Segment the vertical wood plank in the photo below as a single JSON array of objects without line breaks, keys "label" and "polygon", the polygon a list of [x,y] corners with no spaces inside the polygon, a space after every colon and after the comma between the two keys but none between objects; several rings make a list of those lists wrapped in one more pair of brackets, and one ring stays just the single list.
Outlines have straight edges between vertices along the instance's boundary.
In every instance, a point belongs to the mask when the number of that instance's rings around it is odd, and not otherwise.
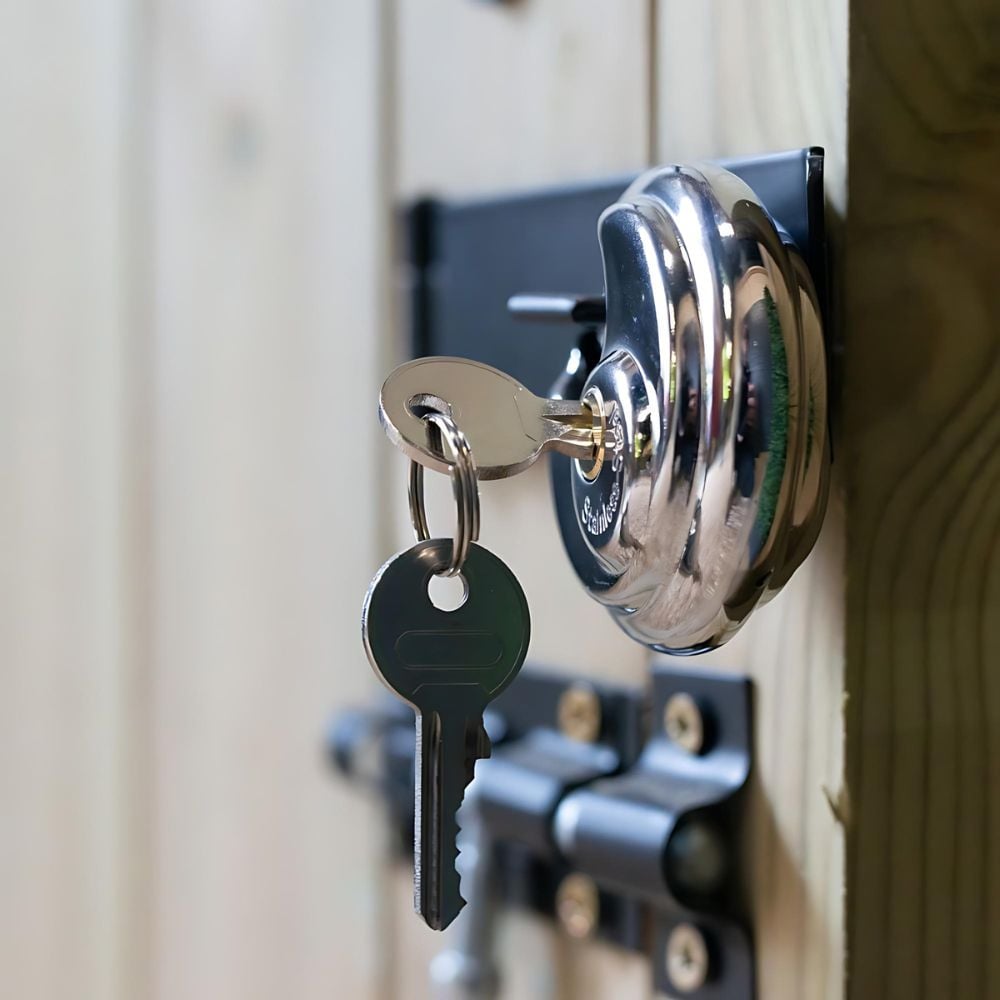
[{"label": "vertical wood plank", "polygon": [[492,4],[451,0],[398,0],[398,150],[400,194],[444,191],[450,194],[502,190],[639,169],[647,163],[649,121],[648,0],[620,0],[611,7],[599,0],[551,0],[545,3]]},{"label": "vertical wood plank", "polygon": [[827,153],[827,190],[833,205],[842,213],[845,201],[846,160],[848,0],[750,0],[736,5],[722,0],[688,3],[681,0],[657,0],[657,128],[660,160],[681,161],[710,157],[743,156],[812,145],[824,145]]},{"label": "vertical wood plank", "polygon": [[[396,0],[398,15],[396,34],[398,197],[484,193],[638,170],[647,163],[650,123],[648,1],[605,3],[595,0],[487,4],[454,0]],[[642,682],[648,657],[644,650],[628,641],[582,591],[564,555],[549,494],[547,470],[541,465],[509,481],[483,484],[482,540],[517,572],[532,610],[531,661],[592,676]],[[498,931],[497,946],[504,998],[643,996],[649,994],[649,972],[644,961],[590,945],[571,947],[544,923],[522,916],[504,918]],[[448,940],[422,927],[409,909],[409,872],[398,872],[393,910],[398,966],[394,996],[411,1000],[428,995],[427,966]],[[395,526],[392,546],[410,544],[405,502],[405,462],[383,442],[379,454],[389,465],[391,511]],[[450,491],[445,477],[427,477],[428,508],[432,518],[450,516]]]},{"label": "vertical wood plank", "polygon": [[749,674],[755,681],[755,756],[745,848],[760,995],[770,998],[831,998],[843,996],[843,948],[844,838],[840,805],[843,776],[843,723],[844,511],[842,497],[834,496],[815,550],[778,597],[763,608],[727,646],[698,658],[698,664]]},{"label": "vertical wood plank", "polygon": [[376,562],[373,456],[380,431],[369,415],[376,397],[385,232],[379,177],[379,4],[333,4],[316,0],[246,4],[231,0],[178,0],[155,4],[153,132],[154,368],[153,485],[153,820],[155,866],[152,890],[155,996],[189,1000],[372,997],[380,974],[376,853],[381,835],[379,815],[329,776],[322,757],[322,735],[331,708],[375,694],[356,639],[359,603]]},{"label": "vertical wood plank", "polygon": [[852,998],[1000,997],[1000,788],[997,777],[1000,689],[997,679],[1000,608],[997,498],[1000,382],[994,289],[1000,256],[994,235],[1000,207],[1000,11],[990,2],[888,2],[876,5],[852,2],[850,202],[847,229],[845,418],[850,484],[847,759],[852,808],[848,861],[848,946]]},{"label": "vertical wood plank", "polygon": [[125,940],[131,919],[127,837],[129,732],[126,699],[132,669],[129,620],[132,551],[123,526],[130,516],[130,475],[124,430],[130,409],[129,385],[132,331],[127,326],[129,263],[123,192],[127,189],[130,41],[126,2],[99,0],[85,9],[71,3],[8,5],[0,16],[0,108],[5,150],[0,162],[4,221],[0,237],[0,673],[0,784],[4,810],[0,830],[0,968],[4,995],[41,999],[125,997],[133,984]]},{"label": "vertical wood plank", "polygon": [[[757,740],[748,859],[760,995],[774,1000],[840,997],[843,993],[844,836],[841,822],[843,773],[844,569],[845,527],[843,487],[835,485],[828,516],[816,549],[779,597],[758,611],[734,642],[696,662],[747,672],[755,679]],[[788,0],[734,4],[716,0],[695,5],[681,0],[658,0],[658,135],[661,162],[741,155],[812,145],[825,146],[830,227],[835,235],[846,198],[847,0]],[[835,344],[840,336],[834,328],[826,332]]]}]

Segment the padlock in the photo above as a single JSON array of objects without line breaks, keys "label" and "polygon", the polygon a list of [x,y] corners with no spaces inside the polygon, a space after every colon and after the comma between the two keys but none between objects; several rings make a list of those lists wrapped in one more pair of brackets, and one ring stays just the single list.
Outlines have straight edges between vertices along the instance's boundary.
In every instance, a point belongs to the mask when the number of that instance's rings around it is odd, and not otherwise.
[{"label": "padlock", "polygon": [[776,225],[749,185],[719,166],[659,168],[639,177],[599,219],[599,236],[604,265],[606,310],[602,356],[582,382],[581,398],[605,414],[604,454],[593,465],[559,455],[552,456],[553,491],[565,548],[581,582],[631,637],[656,649],[677,654],[698,653],[726,642],[757,607],[780,589],[813,548],[826,506],[829,482],[828,380],[820,310],[814,283],[800,251]]},{"label": "padlock", "polygon": [[569,319],[585,331],[550,399],[540,399],[504,372],[463,358],[421,358],[399,367],[383,385],[379,412],[388,435],[414,462],[443,472],[452,468],[426,416],[442,410],[465,431],[481,480],[514,475],[549,450],[559,525],[571,563],[589,593],[609,610],[627,635],[658,650],[679,654],[702,652],[726,642],[756,607],[780,589],[811,550],[819,531],[828,495],[830,453],[825,350],[818,296],[804,257],[745,182],[720,166],[658,168],[637,179],[601,216],[598,229],[606,285],[604,297],[514,296],[509,308],[525,317]]}]

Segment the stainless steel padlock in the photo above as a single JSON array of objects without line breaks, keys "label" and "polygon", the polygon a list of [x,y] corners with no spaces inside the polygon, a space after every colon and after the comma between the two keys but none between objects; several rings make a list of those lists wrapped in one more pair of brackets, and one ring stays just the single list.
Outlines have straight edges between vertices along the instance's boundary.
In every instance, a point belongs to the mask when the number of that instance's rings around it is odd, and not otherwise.
[{"label": "stainless steel padlock", "polygon": [[[691,654],[718,646],[737,631],[755,607],[782,587],[812,548],[819,530],[828,494],[829,453],[826,363],[817,294],[802,255],[743,181],[719,166],[658,168],[637,179],[599,221],[606,301],[603,347],[595,367],[581,373],[581,400],[540,399],[501,371],[460,359],[421,359],[397,368],[383,387],[380,412],[388,435],[413,460],[445,472],[452,466],[423,415],[429,410],[446,409],[468,437],[482,479],[499,478],[522,470],[546,450],[553,451],[553,488],[564,544],[583,585],[633,638],[659,650]],[[519,309],[572,311],[572,299],[543,297],[520,302]],[[601,308],[580,304],[589,322],[600,318]]]},{"label": "stainless steel padlock", "polygon": [[674,166],[642,175],[599,220],[607,306],[603,355],[585,381],[582,394],[604,410],[608,428],[602,463],[594,471],[562,458],[553,461],[553,488],[566,550],[582,583],[632,638],[666,652],[695,653],[720,645],[736,632],[755,607],[778,591],[810,552],[820,528],[828,496],[829,454],[826,359],[815,284],[797,247],[780,233],[751,188],[720,166]]}]

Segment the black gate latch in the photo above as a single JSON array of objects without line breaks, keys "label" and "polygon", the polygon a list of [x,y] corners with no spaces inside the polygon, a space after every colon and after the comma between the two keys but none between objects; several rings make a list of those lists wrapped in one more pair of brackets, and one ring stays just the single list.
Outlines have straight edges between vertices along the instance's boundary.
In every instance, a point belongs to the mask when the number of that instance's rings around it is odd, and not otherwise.
[{"label": "black gate latch", "polygon": [[[651,691],[592,683],[527,668],[490,708],[484,721],[494,746],[493,758],[479,763],[468,797],[493,846],[494,884],[501,903],[557,918],[571,935],[596,937],[650,955],[655,990],[700,1000],[746,1000],[753,996],[753,961],[740,868],[743,833],[741,794],[748,780],[751,760],[751,683],[746,677],[660,667],[653,670]],[[374,709],[343,713],[334,720],[329,737],[329,752],[340,772],[377,787],[386,800],[402,851],[413,848],[413,712],[392,698]]]}]

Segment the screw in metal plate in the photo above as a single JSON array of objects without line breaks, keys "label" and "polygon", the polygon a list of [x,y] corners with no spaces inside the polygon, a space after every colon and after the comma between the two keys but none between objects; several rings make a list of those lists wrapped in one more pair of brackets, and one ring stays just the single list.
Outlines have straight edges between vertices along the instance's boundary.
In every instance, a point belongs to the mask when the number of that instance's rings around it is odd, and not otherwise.
[{"label": "screw in metal plate", "polygon": [[583,684],[574,684],[563,692],[558,703],[557,714],[559,727],[563,734],[579,742],[594,743],[600,735],[602,715],[600,698],[592,688]]},{"label": "screw in metal plate", "polygon": [[682,993],[691,993],[702,988],[707,982],[710,970],[708,947],[702,932],[692,924],[680,923],[672,930],[667,941],[665,961],[667,976],[673,988]]},{"label": "screw in metal plate", "polygon": [[556,900],[556,911],[562,927],[572,938],[581,939],[590,937],[596,929],[600,913],[600,905],[599,892],[594,881],[587,876],[579,873],[574,873],[564,878],[557,891]]},{"label": "screw in metal plate", "polygon": [[669,738],[678,746],[689,753],[695,755],[701,753],[705,746],[705,721],[701,711],[694,699],[686,693],[677,693],[670,697],[664,709],[664,728]]}]

